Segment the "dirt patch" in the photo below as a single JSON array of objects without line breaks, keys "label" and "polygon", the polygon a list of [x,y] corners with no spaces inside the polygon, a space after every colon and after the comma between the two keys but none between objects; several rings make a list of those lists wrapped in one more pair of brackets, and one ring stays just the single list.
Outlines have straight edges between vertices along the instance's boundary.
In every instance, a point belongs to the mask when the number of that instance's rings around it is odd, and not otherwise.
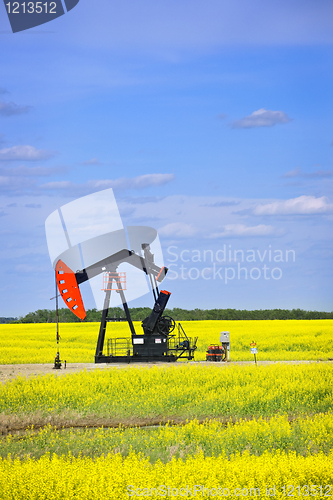
[{"label": "dirt patch", "polygon": [[[67,364],[66,368],[54,369],[53,364],[26,364],[0,365],[0,382],[3,383],[18,376],[23,376],[27,377],[47,374],[51,373],[57,376],[62,376],[71,373],[75,373],[84,370],[88,371],[120,369],[138,367],[151,367],[155,366],[164,367],[177,367],[185,365],[216,366],[223,368],[228,366],[241,365],[253,365],[254,361],[239,361],[235,362],[231,361],[226,363],[225,362],[215,363],[203,361],[191,361],[186,363],[180,362],[171,363],[157,362],[143,363],[133,362],[129,364],[125,363],[103,363],[99,364],[91,363],[73,363]],[[282,363],[292,364],[325,362],[323,360],[315,361],[282,361]],[[258,366],[280,363],[280,361],[258,361]]]},{"label": "dirt patch", "polygon": [[[50,425],[58,430],[69,429],[90,429],[103,427],[106,428],[147,428],[163,426],[180,426],[188,424],[188,420],[177,416],[165,418],[161,416],[153,418],[149,417],[144,418],[132,417],[124,418],[120,420],[115,418],[101,417],[97,415],[82,416],[77,413],[64,412],[60,415],[54,415],[46,417],[37,412],[31,415],[22,415],[19,417],[15,415],[0,415],[0,436],[5,436],[9,434],[21,436],[25,434],[27,430],[36,432],[40,429]],[[195,419],[200,424],[207,422],[212,418],[225,426],[236,424],[240,419],[230,416],[225,417],[213,415],[215,416]],[[288,420],[290,424],[299,418],[295,415],[289,415]],[[252,420],[254,416],[242,417],[242,420]]]},{"label": "dirt patch", "polygon": [[[141,366],[151,367],[154,366],[181,366],[183,363],[172,363],[153,362],[149,363],[114,363],[110,364],[103,363],[99,364],[91,363],[67,363],[66,369],[63,364],[61,369],[54,369],[53,364],[24,364],[4,365],[0,365],[0,382],[4,383],[5,382],[19,376],[28,377],[48,374],[52,373],[56,376],[63,376],[72,373],[76,373],[85,370],[85,371],[106,370],[130,368]],[[190,363],[197,364],[195,361]]]},{"label": "dirt patch", "polygon": [[[83,417],[74,414],[70,415],[65,413],[64,414],[50,417],[46,417],[36,414],[17,417],[13,415],[9,416],[4,415],[0,415],[0,435],[5,436],[9,434],[20,434],[25,433],[28,429],[36,431],[48,425],[55,427],[59,430],[63,429],[98,428],[102,427],[106,428],[117,428],[120,426],[123,428],[135,428],[157,427],[161,425],[184,425],[188,422],[180,417],[168,418],[159,417],[153,418],[143,418],[131,417],[123,419],[120,421],[113,418],[103,418],[93,415]],[[227,422],[234,423],[231,418],[227,419],[222,418],[217,420],[221,421],[226,426]],[[196,419],[200,423],[206,422],[207,418],[203,419]]]}]

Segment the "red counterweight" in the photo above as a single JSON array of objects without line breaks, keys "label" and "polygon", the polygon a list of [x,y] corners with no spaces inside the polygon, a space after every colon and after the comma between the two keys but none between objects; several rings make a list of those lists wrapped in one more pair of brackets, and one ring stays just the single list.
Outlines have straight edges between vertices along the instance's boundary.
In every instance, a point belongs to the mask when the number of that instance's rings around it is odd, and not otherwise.
[{"label": "red counterweight", "polygon": [[83,320],[86,316],[86,312],[84,307],[82,298],[81,294],[76,278],[75,274],[65,263],[60,260],[58,260],[55,268],[57,285],[61,296],[67,306],[79,319]]}]

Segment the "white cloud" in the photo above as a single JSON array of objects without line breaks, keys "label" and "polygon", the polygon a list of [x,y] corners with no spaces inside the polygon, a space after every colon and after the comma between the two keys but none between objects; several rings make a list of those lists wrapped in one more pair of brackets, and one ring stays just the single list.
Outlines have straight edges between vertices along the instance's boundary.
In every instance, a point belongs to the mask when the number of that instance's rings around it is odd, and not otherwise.
[{"label": "white cloud", "polygon": [[66,190],[73,192],[76,188],[85,188],[83,187],[87,185],[82,185],[74,184],[73,182],[69,181],[53,181],[41,185],[38,187],[42,190],[48,191],[57,190],[61,191]]},{"label": "white cloud", "polygon": [[273,111],[262,108],[239,120],[234,120],[231,125],[232,128],[246,128],[265,127],[269,127],[273,126],[277,124],[282,124],[290,122],[291,120],[288,115],[281,111]]},{"label": "white cloud", "polygon": [[281,177],[286,178],[292,178],[296,177],[307,178],[329,178],[333,176],[333,172],[330,170],[325,171],[323,170],[318,170],[314,172],[310,173],[306,173],[302,171],[303,170],[299,167],[296,168],[288,172]]},{"label": "white cloud", "polygon": [[16,160],[23,161],[32,161],[45,160],[50,158],[55,155],[55,151],[45,150],[39,150],[32,146],[26,145],[20,145],[10,148],[6,148],[0,149],[0,160],[12,161]]},{"label": "white cloud", "polygon": [[266,236],[271,235],[278,234],[278,231],[273,226],[260,224],[256,226],[248,227],[243,224],[231,224],[223,226],[223,231],[218,233],[214,233],[210,235],[210,238],[215,239],[225,237],[237,237],[260,236]]},{"label": "white cloud", "polygon": [[253,213],[256,215],[307,215],[329,213],[333,212],[333,206],[325,196],[318,198],[314,196],[308,196],[304,195],[293,199],[276,201],[265,204],[260,204],[254,209]]},{"label": "white cloud", "polygon": [[174,180],[174,174],[145,174],[145,175],[129,178],[110,179],[100,180],[91,180],[84,184],[76,184],[70,181],[57,181],[44,184],[40,186],[41,190],[48,190],[68,191],[71,195],[86,194],[98,190],[110,188],[122,190],[137,189],[142,189],[153,186],[159,186],[165,184]]},{"label": "white cloud", "polygon": [[45,194],[64,196],[83,196],[102,189],[113,188],[123,191],[133,189],[141,190],[153,186],[159,186],[171,181],[175,178],[173,174],[149,174],[131,178],[122,178],[111,180],[91,180],[83,184],[78,184],[68,180],[58,181],[53,181],[42,184],[38,184],[38,177],[56,174],[66,171],[66,167],[50,167],[49,169],[44,167],[31,167],[22,166],[14,169],[4,168],[0,168],[0,192],[3,194],[8,193],[14,193],[18,196],[23,196],[27,194],[31,194],[38,196]]},{"label": "white cloud", "polygon": [[158,186],[163,185],[170,182],[174,180],[174,174],[147,174],[128,179],[129,178],[121,178],[114,180],[98,181],[94,181],[96,187],[110,187],[118,189],[141,189],[152,186]]},{"label": "white cloud", "polygon": [[88,166],[93,165],[97,166],[98,165],[102,165],[102,163],[98,160],[99,159],[95,157],[89,160],[87,160],[82,163],[83,165],[87,165]]},{"label": "white cloud", "polygon": [[26,177],[20,177],[16,178],[15,176],[0,176],[0,191],[1,195],[10,194],[15,194],[19,196],[25,195],[29,192],[33,192],[36,191],[36,183],[35,179]]},{"label": "white cloud", "polygon": [[61,167],[44,167],[40,166],[34,167],[28,167],[24,165],[20,165],[22,166],[5,168],[0,167],[0,175],[11,177],[19,178],[26,177],[44,177],[62,173],[66,172],[68,169],[65,167],[59,166]]},{"label": "white cloud", "polygon": [[302,175],[302,171],[300,167],[298,167],[294,169],[290,171],[289,171],[282,176],[284,178],[291,178],[298,177]]},{"label": "white cloud", "polygon": [[184,223],[180,222],[176,222],[172,223],[169,223],[162,227],[158,230],[158,234],[161,236],[170,237],[181,237],[181,238],[194,236],[195,235],[197,231],[195,227],[191,224]]},{"label": "white cloud", "polygon": [[9,103],[4,102],[0,102],[0,115],[5,116],[11,116],[15,115],[24,114],[30,111],[31,107],[32,106],[24,106],[18,105],[13,102],[7,102]]}]

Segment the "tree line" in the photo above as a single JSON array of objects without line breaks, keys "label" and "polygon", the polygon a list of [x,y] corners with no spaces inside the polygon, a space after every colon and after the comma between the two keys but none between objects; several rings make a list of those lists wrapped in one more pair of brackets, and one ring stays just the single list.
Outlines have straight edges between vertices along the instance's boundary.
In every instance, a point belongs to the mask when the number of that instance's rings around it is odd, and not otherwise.
[{"label": "tree line", "polygon": [[[164,315],[171,316],[174,320],[179,321],[214,320],[270,320],[333,319],[333,312],[306,311],[299,309],[294,309],[290,310],[280,309],[250,310],[224,309],[197,309],[189,310],[177,308],[165,309]],[[55,323],[57,320],[55,310],[41,309],[18,318],[0,318],[0,323]],[[151,309],[147,307],[141,307],[139,308],[130,308],[131,317],[133,321],[141,321],[151,314]],[[68,308],[63,308],[58,310],[59,322],[81,322]],[[121,307],[109,308],[108,318],[115,321],[121,321],[126,320],[125,312]],[[101,322],[102,312],[95,309],[90,309],[86,311],[87,315],[84,322]]]},{"label": "tree line", "polygon": [[0,324],[1,324],[11,323],[17,320],[17,318],[10,317],[8,318],[4,317],[0,317]]}]

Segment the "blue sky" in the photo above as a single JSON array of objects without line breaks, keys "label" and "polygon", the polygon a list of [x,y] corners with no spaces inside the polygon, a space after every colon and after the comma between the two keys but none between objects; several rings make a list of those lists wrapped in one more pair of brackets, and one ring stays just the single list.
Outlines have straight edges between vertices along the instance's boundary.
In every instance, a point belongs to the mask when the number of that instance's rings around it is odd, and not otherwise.
[{"label": "blue sky", "polygon": [[[140,1],[81,0],[73,10],[49,23],[20,33],[12,34],[4,5],[0,7],[0,316],[19,316],[39,308],[53,308],[54,278],[46,244],[44,222],[50,213],[67,202],[102,189],[113,187],[124,224],[153,226],[159,233],[166,264],[171,270],[163,286],[172,293],[169,307],[260,309],[276,307],[332,311],[333,117],[333,5],[331,1],[196,0]],[[151,296],[132,301],[131,306],[151,305]],[[94,306],[88,289],[84,289],[87,307]]]}]

